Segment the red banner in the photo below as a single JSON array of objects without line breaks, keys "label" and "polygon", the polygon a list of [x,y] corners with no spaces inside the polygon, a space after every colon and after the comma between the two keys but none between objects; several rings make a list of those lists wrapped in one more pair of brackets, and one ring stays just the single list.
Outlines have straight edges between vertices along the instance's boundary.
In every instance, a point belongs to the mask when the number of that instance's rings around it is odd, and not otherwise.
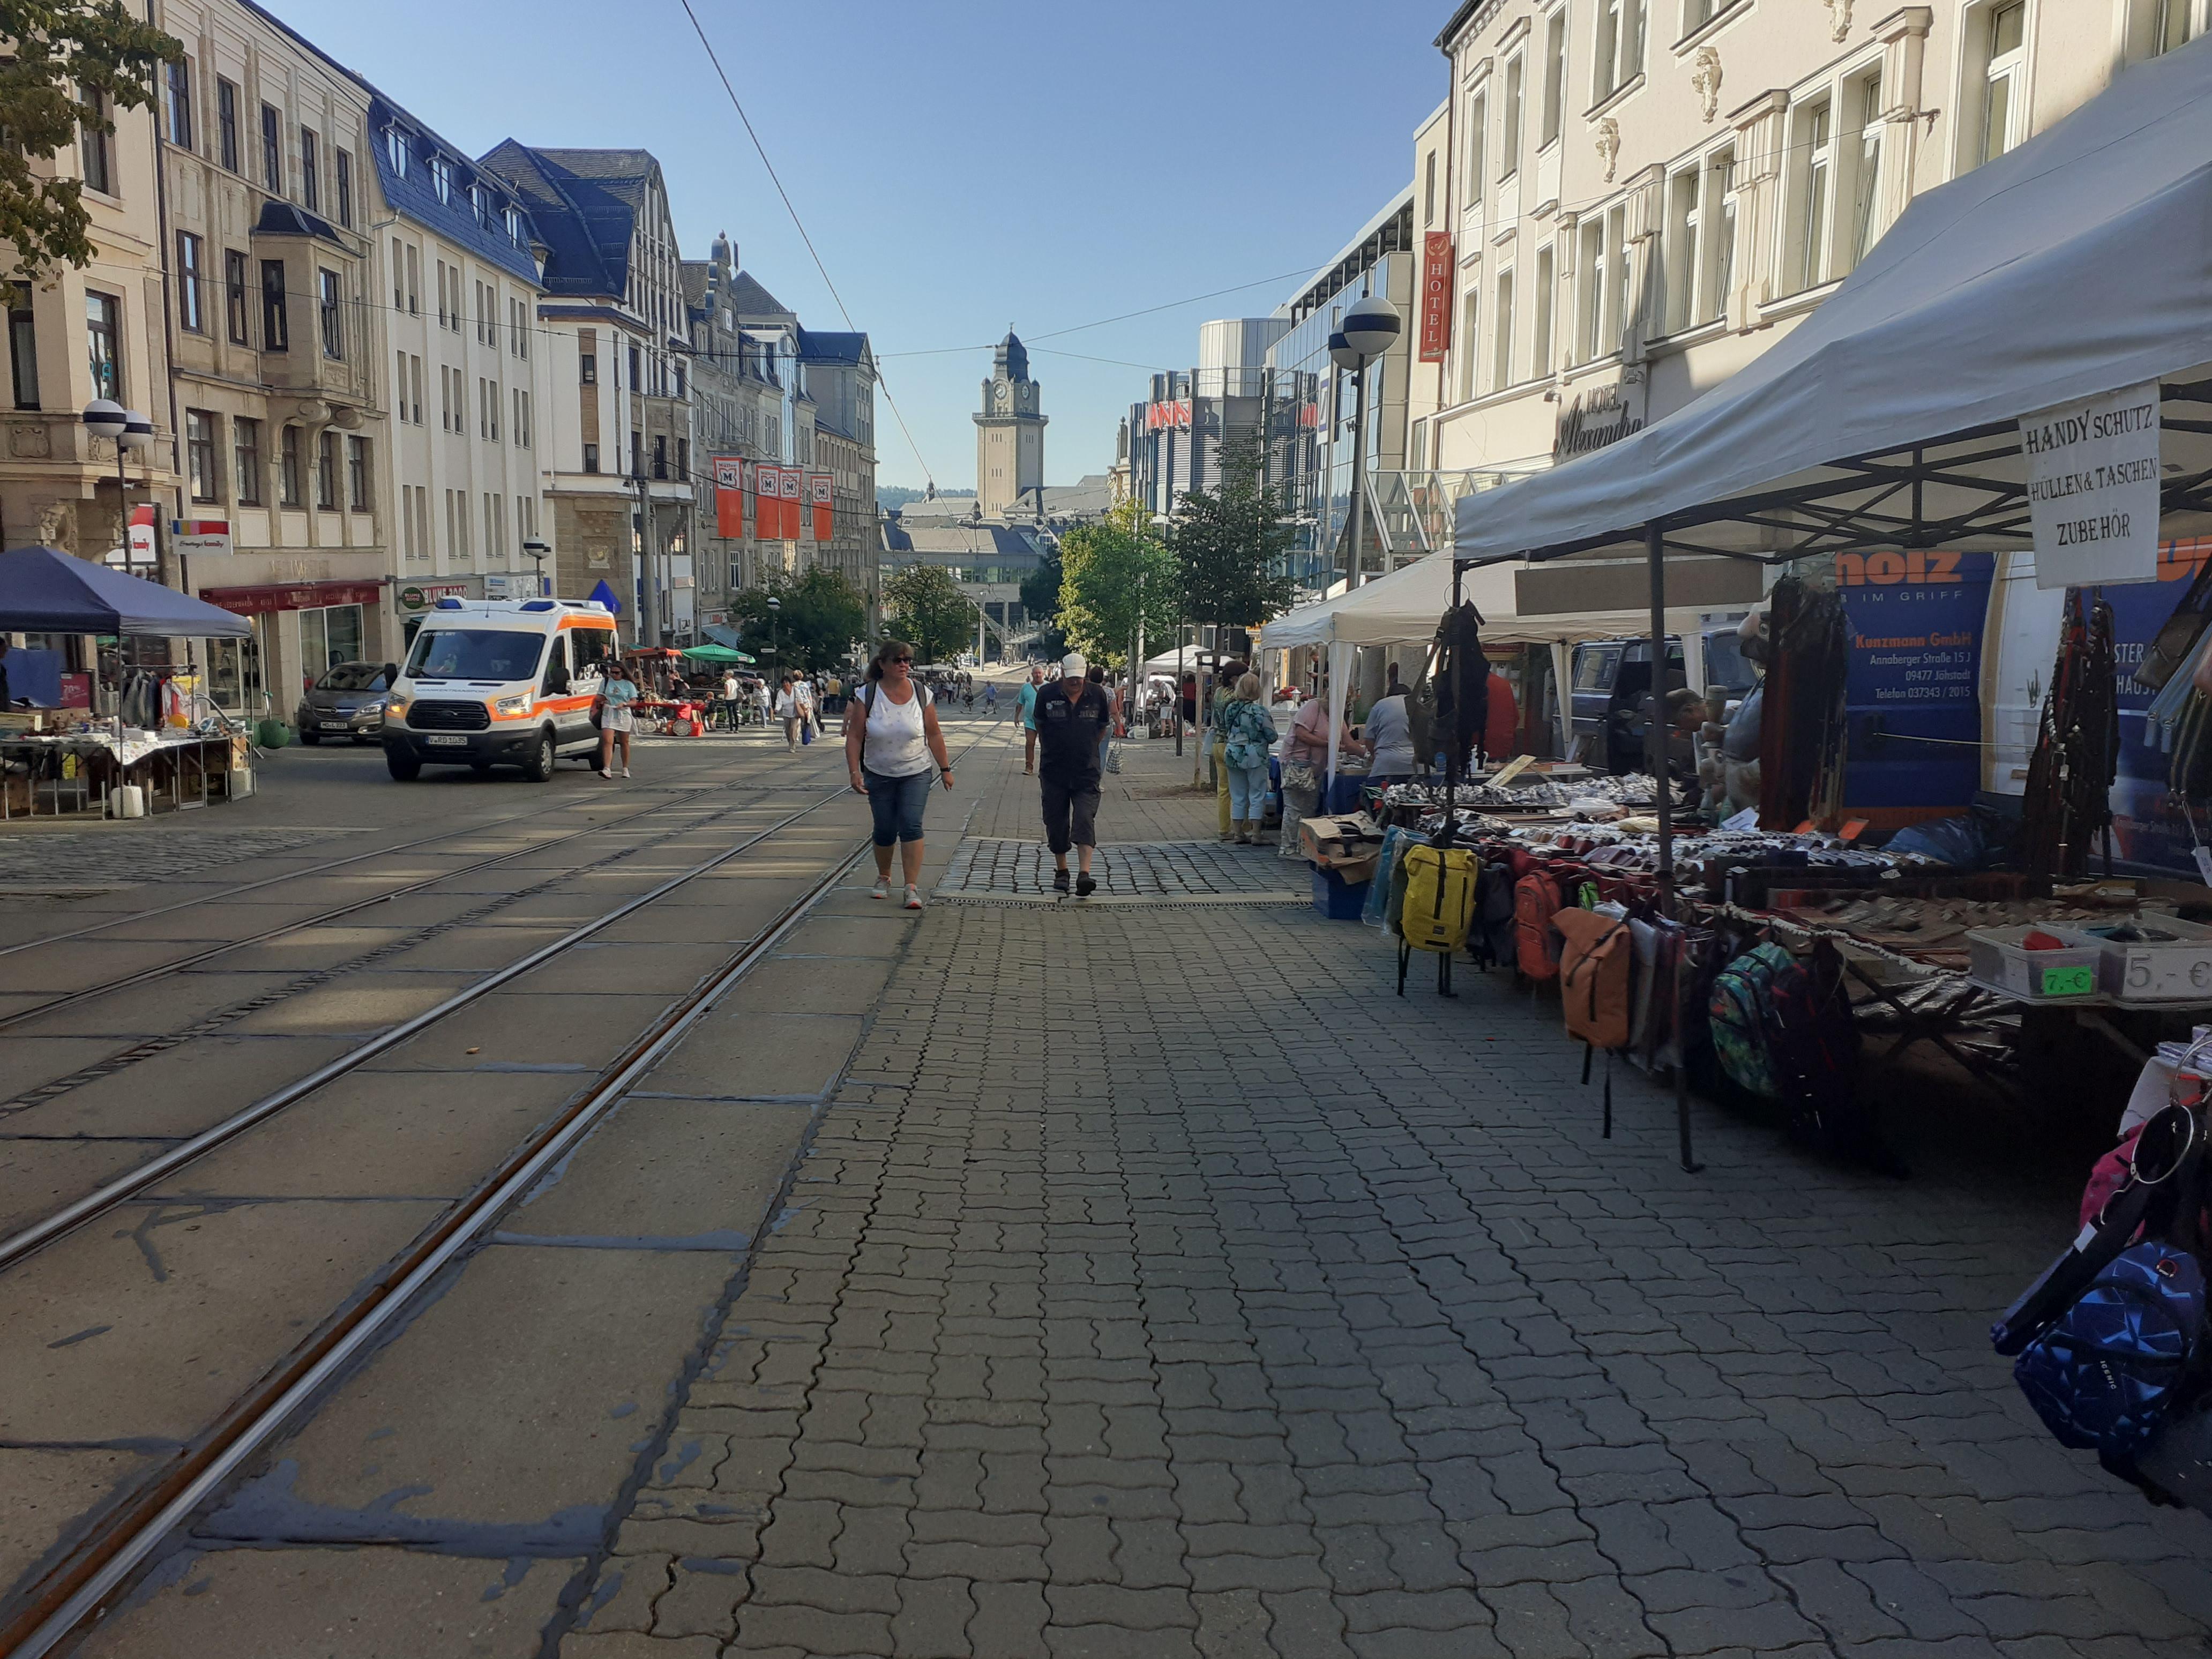
[{"label": "red banner", "polygon": [[740,489],[722,487],[718,484],[715,492],[716,537],[726,539],[741,538],[744,532],[744,495]]},{"label": "red banner", "polygon": [[383,584],[374,580],[363,581],[323,581],[286,586],[258,586],[202,589],[198,596],[202,600],[237,615],[254,615],[349,605],[373,605],[380,603]]},{"label": "red banner", "polygon": [[759,540],[782,539],[779,467],[769,463],[756,463],[752,466],[757,497],[755,534]]},{"label": "red banner", "polygon": [[827,544],[834,538],[834,475],[824,473],[808,474],[807,482],[810,503],[812,508],[813,538],[817,544]]},{"label": "red banner", "polygon": [[1421,276],[1419,362],[1441,363],[1445,358],[1451,341],[1454,244],[1449,232],[1431,231],[1425,234]]},{"label": "red banner", "polygon": [[781,534],[783,539],[795,541],[800,538],[802,532],[801,522],[805,490],[804,476],[798,469],[787,467],[780,470],[779,482],[781,507]]}]

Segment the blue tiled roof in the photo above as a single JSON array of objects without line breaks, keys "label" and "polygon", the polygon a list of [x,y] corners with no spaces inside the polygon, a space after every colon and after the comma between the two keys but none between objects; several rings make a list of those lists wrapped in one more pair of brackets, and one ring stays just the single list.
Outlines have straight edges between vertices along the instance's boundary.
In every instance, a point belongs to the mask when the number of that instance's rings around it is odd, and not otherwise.
[{"label": "blue tiled roof", "polygon": [[802,328],[798,331],[800,356],[805,362],[830,362],[858,364],[864,361],[868,351],[868,336],[864,332],[820,332]]},{"label": "blue tiled roof", "polygon": [[593,295],[621,297],[628,294],[629,248],[647,183],[659,167],[647,150],[538,149],[509,139],[483,156],[480,164],[507,183],[521,198],[544,242],[551,249],[544,283],[551,294],[565,296]]},{"label": "blue tiled roof", "polygon": [[319,238],[344,246],[337,232],[329,222],[284,200],[272,198],[264,202],[256,223],[255,235],[295,235]]},{"label": "blue tiled roof", "polygon": [[[541,281],[526,242],[538,233],[528,202],[518,202],[517,192],[504,180],[483,169],[404,110],[372,88],[369,143],[385,200],[393,210],[534,287]],[[393,168],[386,133],[395,126],[408,134],[411,153],[404,177]],[[433,154],[446,157],[453,169],[449,200],[440,201],[428,163]],[[517,246],[507,235],[503,211],[511,204],[523,207],[525,246]],[[488,223],[478,222],[471,200],[471,186],[483,186],[492,198]]]}]

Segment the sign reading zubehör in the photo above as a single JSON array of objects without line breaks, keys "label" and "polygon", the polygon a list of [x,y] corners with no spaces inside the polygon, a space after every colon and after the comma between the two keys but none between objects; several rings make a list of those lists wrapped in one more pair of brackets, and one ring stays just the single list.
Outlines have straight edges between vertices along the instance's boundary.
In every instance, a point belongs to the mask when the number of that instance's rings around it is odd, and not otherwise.
[{"label": "sign reading zubeh\u00f6r", "polygon": [[2021,428],[2033,533],[2038,587],[2043,590],[2156,580],[2160,475],[2159,385],[2155,381],[2023,416]]}]

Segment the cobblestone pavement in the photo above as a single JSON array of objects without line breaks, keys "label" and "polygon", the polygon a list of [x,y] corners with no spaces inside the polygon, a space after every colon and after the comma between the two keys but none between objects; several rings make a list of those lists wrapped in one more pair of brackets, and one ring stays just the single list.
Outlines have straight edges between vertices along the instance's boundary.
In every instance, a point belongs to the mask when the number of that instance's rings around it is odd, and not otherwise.
[{"label": "cobblestone pavement", "polygon": [[[1907,1184],[1809,1161],[1766,1130],[1700,1109],[1702,1176],[1675,1164],[1668,1100],[1627,1082],[1611,1143],[1552,1006],[1473,975],[1459,1001],[1390,994],[1391,953],[1372,933],[1285,908],[936,906],[925,914],[699,1375],[562,1651],[567,1655],[1209,1656],[1209,1659],[1824,1654],[1970,1658],[2204,1654],[2212,1625],[2212,1522],[2148,1506],[2046,1437],[1985,1345],[1986,1322],[2065,1235],[2063,1187],[1932,1170]],[[1028,798],[1015,761],[972,823],[980,832]],[[1196,829],[1211,801],[1170,803]]]},{"label": "cobblestone pavement", "polygon": [[88,831],[42,831],[0,837],[0,883],[25,884],[42,890],[81,884],[114,885],[174,879],[222,865],[267,857],[341,837],[347,832],[319,828],[173,830],[164,821],[149,821],[149,827]]},{"label": "cobblestone pavement", "polygon": [[[1159,902],[1194,898],[1294,901],[1304,899],[1291,878],[1304,872],[1291,870],[1273,855],[1273,849],[1184,842],[1175,843],[1119,842],[1097,858],[1092,869],[1099,887],[1094,899]],[[1051,880],[1054,866],[1050,853],[1041,842],[971,837],[962,841],[935,892],[941,898],[1017,897],[1058,902]]]}]

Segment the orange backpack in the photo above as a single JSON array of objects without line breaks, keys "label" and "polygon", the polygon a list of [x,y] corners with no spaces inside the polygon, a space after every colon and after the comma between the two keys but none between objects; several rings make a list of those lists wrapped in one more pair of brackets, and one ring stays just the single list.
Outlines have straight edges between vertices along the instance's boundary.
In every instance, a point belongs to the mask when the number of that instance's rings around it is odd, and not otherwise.
[{"label": "orange backpack", "polygon": [[1597,1048],[1609,1050],[1626,1047],[1631,1032],[1630,983],[1633,940],[1627,920],[1570,907],[1557,913],[1553,921],[1565,940],[1560,967],[1563,1006],[1567,1032]]},{"label": "orange backpack", "polygon": [[1556,977],[1559,969],[1559,935],[1552,920],[1564,904],[1557,879],[1542,869],[1534,869],[1521,878],[1515,886],[1515,923],[1516,964],[1520,972],[1531,980],[1544,981]]}]

